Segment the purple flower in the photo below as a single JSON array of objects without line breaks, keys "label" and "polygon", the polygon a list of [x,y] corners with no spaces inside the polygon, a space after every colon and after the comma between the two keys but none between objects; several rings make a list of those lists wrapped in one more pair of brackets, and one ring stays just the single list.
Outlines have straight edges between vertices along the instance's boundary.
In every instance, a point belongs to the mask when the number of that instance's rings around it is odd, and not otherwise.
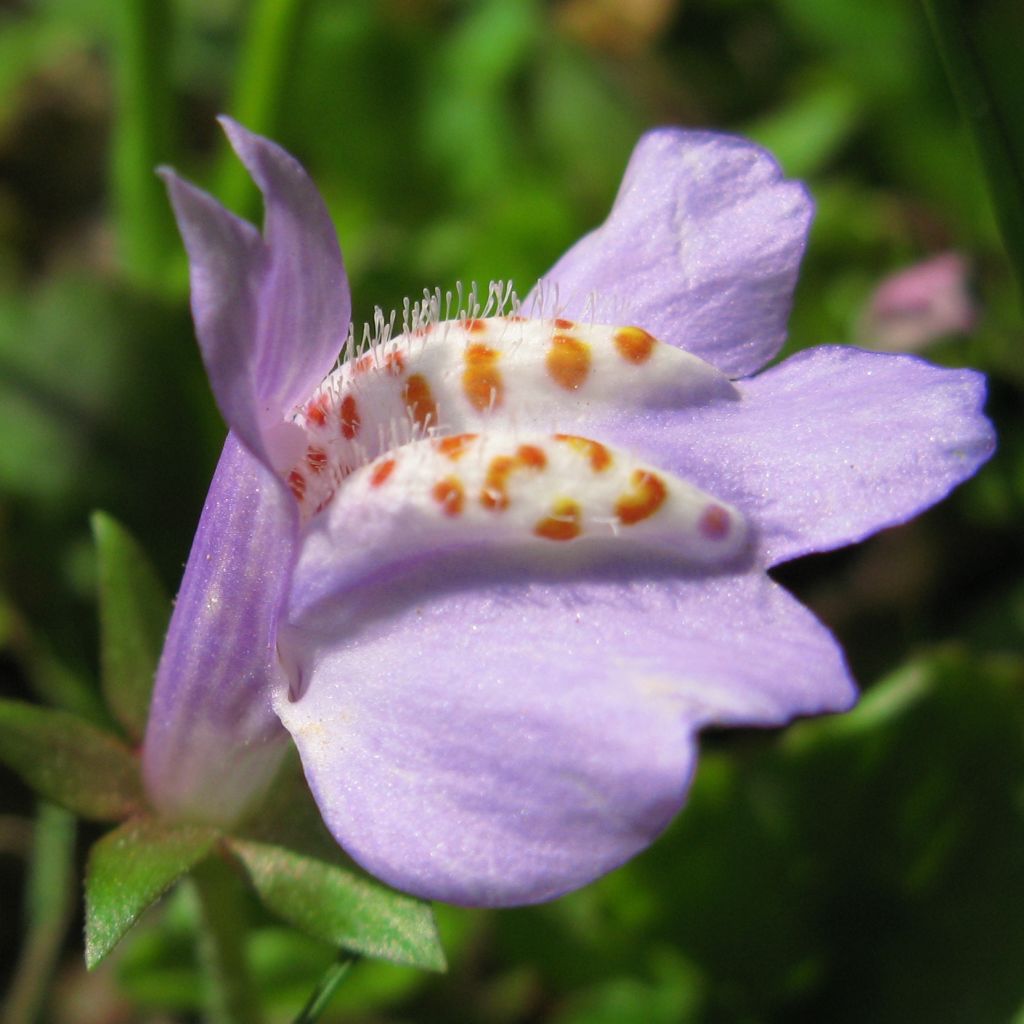
[{"label": "purple flower", "polygon": [[827,630],[766,574],[771,565],[844,545],[913,516],[973,473],[994,449],[980,375],[850,348],[818,347],[755,375],[781,345],[812,208],[803,187],[785,180],[767,153],[736,138],[664,128],[640,140],[608,221],[563,256],[521,310],[558,303],[555,316],[417,320],[414,330],[330,371],[348,328],[349,298],[341,258],[323,204],[298,164],[279,148],[225,121],[232,144],[265,195],[264,237],[168,171],[165,175],[191,261],[194,317],[211,384],[231,431],[207,500],[160,665],[143,759],[151,799],[165,814],[229,824],[259,795],[292,736],[327,826],[350,854],[380,878],[415,894],[467,904],[506,905],[544,900],[585,884],[647,846],[681,807],[695,766],[697,732],[708,725],[776,726],[798,716],[847,709],[855,695],[841,652]]}]

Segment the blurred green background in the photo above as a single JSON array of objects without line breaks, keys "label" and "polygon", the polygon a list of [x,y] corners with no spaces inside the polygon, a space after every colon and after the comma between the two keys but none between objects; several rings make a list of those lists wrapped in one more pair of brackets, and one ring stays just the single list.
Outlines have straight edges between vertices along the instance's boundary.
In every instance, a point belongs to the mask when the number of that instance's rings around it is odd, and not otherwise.
[{"label": "blurred green background", "polygon": [[[224,430],[208,392],[190,328],[184,258],[153,167],[167,161],[246,215],[259,218],[258,202],[212,120],[222,110],[278,140],[303,160],[330,203],[351,277],[357,322],[436,286],[513,278],[522,294],[568,245],[605,216],[632,146],[644,128],[663,123],[720,128],[760,140],[813,191],[819,207],[792,320],[789,348],[871,339],[861,320],[871,292],[886,274],[947,249],[966,256],[980,315],[974,332],[933,342],[928,358],[985,370],[1001,446],[991,465],[938,510],[852,550],[803,561],[776,574],[838,633],[867,697],[852,715],[772,733],[709,735],[690,807],[647,854],[589,889],[541,908],[488,914],[438,908],[452,970],[440,978],[375,963],[355,967],[325,1020],[584,1024],[700,1022],[1024,1022],[1024,568],[1021,511],[1024,500],[1024,327],[971,138],[959,119],[920,6],[910,0],[482,0],[0,0],[0,677],[4,693],[96,713],[95,571],[87,514],[99,506],[129,525],[175,589]],[[77,877],[92,830],[36,804],[14,776],[0,771],[0,976],[10,1021],[27,1021],[32,985],[46,992],[42,1019],[59,1023],[192,1020],[202,999],[192,940],[195,908],[185,888],[144,920],[112,960],[88,977],[81,962]],[[965,28],[981,57],[1018,156],[1024,158],[1024,10],[1018,0],[971,3]],[[252,955],[271,1020],[290,1020],[333,955],[269,920],[253,905]]]}]

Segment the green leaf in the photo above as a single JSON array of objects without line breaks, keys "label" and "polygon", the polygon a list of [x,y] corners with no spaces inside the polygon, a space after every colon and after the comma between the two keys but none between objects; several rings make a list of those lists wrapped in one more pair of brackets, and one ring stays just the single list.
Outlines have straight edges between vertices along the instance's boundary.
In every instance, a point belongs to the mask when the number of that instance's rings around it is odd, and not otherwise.
[{"label": "green leaf", "polygon": [[334,865],[275,846],[232,838],[228,843],[245,866],[260,897],[268,908],[296,927],[316,937],[340,947],[369,956],[433,970],[444,970],[445,961],[429,906],[407,896],[401,895]]},{"label": "green leaf", "polygon": [[96,512],[91,519],[97,546],[101,636],[102,686],[108,706],[132,739],[140,739],[145,727],[153,680],[170,614],[170,601],[156,573],[142,548],[126,529],[106,513]]},{"label": "green leaf", "polygon": [[100,820],[119,820],[138,812],[145,804],[136,757],[120,740],[75,715],[22,702],[0,700],[0,758],[42,796],[84,817]]},{"label": "green leaf", "polygon": [[171,824],[154,819],[140,818],[125,823],[99,840],[90,851],[85,884],[86,916],[86,963],[91,970],[105,957],[142,913],[177,881],[207,855],[220,835],[216,830],[203,826]]}]

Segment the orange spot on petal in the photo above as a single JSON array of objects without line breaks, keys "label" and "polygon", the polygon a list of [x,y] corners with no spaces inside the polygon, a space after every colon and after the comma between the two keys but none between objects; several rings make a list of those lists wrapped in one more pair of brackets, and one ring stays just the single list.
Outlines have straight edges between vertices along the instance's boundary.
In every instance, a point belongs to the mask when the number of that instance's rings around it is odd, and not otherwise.
[{"label": "orange spot on petal", "polygon": [[353,373],[358,374],[362,374],[368,372],[374,365],[374,358],[372,354],[367,354],[356,359],[353,365]]},{"label": "orange spot on petal", "polygon": [[499,511],[508,507],[509,501],[507,490],[508,479],[516,465],[516,460],[509,456],[497,456],[491,460],[480,499],[482,505],[489,509]]},{"label": "orange spot on petal", "polygon": [[633,326],[621,328],[616,332],[614,339],[616,347],[620,355],[627,361],[638,365],[647,361],[650,357],[656,344],[656,339],[646,331],[641,328]]},{"label": "orange spot on petal", "polygon": [[633,525],[651,516],[657,511],[667,498],[667,490],[663,481],[655,474],[645,470],[635,470],[632,477],[633,490],[621,496],[615,507],[617,517],[623,525]]},{"label": "orange spot on petal", "polygon": [[557,385],[566,390],[578,390],[584,383],[589,373],[591,360],[589,346],[578,338],[566,335],[555,335],[547,355],[546,364],[548,372]]},{"label": "orange spot on petal", "polygon": [[472,318],[470,319],[465,319],[460,323],[464,330],[471,333],[479,333],[487,331],[487,325],[485,321],[481,319]]},{"label": "orange spot on petal", "polygon": [[477,439],[478,435],[474,433],[464,433],[462,434],[446,436],[438,440],[437,445],[439,452],[454,461],[460,458],[471,444]]},{"label": "orange spot on petal", "polygon": [[562,318],[556,318],[554,322],[555,327],[560,330],[573,330],[576,326],[575,322],[571,320]]},{"label": "orange spot on petal", "polygon": [[501,511],[508,507],[510,500],[508,493],[508,482],[511,475],[518,470],[524,469],[536,472],[542,471],[548,462],[543,450],[531,445],[521,445],[514,456],[502,455],[494,457],[490,462],[480,498],[481,504],[490,510]]},{"label": "orange spot on petal", "polygon": [[405,370],[405,360],[403,354],[399,352],[392,352],[386,357],[384,365],[385,372],[392,376],[400,376]]},{"label": "orange spot on petal", "polygon": [[603,444],[581,436],[562,434],[555,434],[555,440],[568,444],[575,450],[589,459],[591,467],[594,472],[601,472],[609,468],[613,461],[611,453]]},{"label": "orange spot on petal", "polygon": [[521,445],[517,451],[517,460],[520,466],[532,469],[543,469],[547,463],[547,458],[544,452],[538,447],[531,445]]},{"label": "orange spot on petal", "polygon": [[438,482],[433,488],[432,496],[441,506],[442,513],[449,517],[456,517],[462,513],[464,501],[464,489],[457,477],[448,477]]},{"label": "orange spot on petal", "polygon": [[382,486],[392,474],[396,464],[395,460],[390,458],[378,463],[375,467],[370,478],[370,483],[371,487],[378,488]]},{"label": "orange spot on petal", "polygon": [[438,421],[438,415],[437,406],[428,382],[422,375],[414,374],[408,378],[402,394],[403,401],[412,419],[420,428],[425,429],[430,425],[436,425]]},{"label": "orange spot on petal", "polygon": [[551,515],[539,521],[534,528],[534,533],[542,538],[554,541],[569,541],[579,536],[581,532],[581,510],[577,503],[569,499],[561,499],[554,504]]},{"label": "orange spot on petal", "polygon": [[340,427],[343,437],[349,440],[355,438],[359,431],[361,421],[355,398],[351,395],[346,395],[340,406]]},{"label": "orange spot on petal", "polygon": [[473,407],[482,412],[500,406],[502,402],[504,389],[501,374],[497,367],[500,356],[499,352],[483,344],[475,343],[467,347],[465,354],[465,368],[462,379],[463,389],[467,399]]}]

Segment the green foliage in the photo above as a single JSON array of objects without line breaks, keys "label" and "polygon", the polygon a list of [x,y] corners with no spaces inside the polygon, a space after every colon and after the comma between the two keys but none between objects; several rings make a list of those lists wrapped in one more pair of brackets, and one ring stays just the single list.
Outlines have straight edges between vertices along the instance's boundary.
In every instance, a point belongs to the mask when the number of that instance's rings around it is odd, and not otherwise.
[{"label": "green foliage", "polygon": [[200,826],[178,825],[147,818],[137,818],[127,822],[105,836],[94,845],[90,853],[85,882],[86,921],[85,934],[87,967],[96,967],[147,908],[209,853],[218,837],[217,831]]},{"label": "green foliage", "polygon": [[429,908],[425,904],[394,892],[334,865],[278,847],[238,839],[229,841],[231,848],[244,864],[261,899],[270,909],[295,926],[318,938],[357,953],[434,970],[444,969],[445,961]]},{"label": "green foliage", "polygon": [[138,776],[137,762],[133,753],[116,738],[72,714],[11,700],[0,700],[0,758],[42,796],[84,817],[99,820],[118,820],[140,811],[145,803]]},{"label": "green foliage", "polygon": [[[1024,451],[1020,309],[980,169],[918,4],[875,0],[695,0],[667,5],[493,0],[480,4],[403,0],[248,2],[244,0],[36,0],[0,10],[0,636],[2,684],[80,715],[77,719],[0,703],[0,755],[27,779],[116,818],[141,801],[133,756],[107,734],[94,673],[94,582],[101,592],[103,691],[128,736],[138,738],[163,621],[156,579],[112,520],[100,520],[98,558],[87,536],[88,511],[101,506],[131,525],[168,583],[178,578],[223,433],[191,338],[183,257],[149,164],[163,159],[258,216],[252,190],[216,133],[211,115],[225,109],[274,134],[303,159],[324,191],[346,255],[358,320],[433,286],[511,276],[523,293],[568,245],[605,216],[635,138],[659,122],[751,133],[774,150],[788,174],[807,177],[818,211],[791,323],[790,349],[851,339],[859,311],[883,275],[944,248],[970,257],[983,316],[973,336],[932,347],[927,357],[986,370],[1001,449],[979,478],[924,521],[856,548],[779,572],[838,634],[868,695],[854,714],[775,735],[708,736],[689,808],[652,850],[598,884],[548,906],[494,914],[435,908],[451,975],[363,960],[353,968],[323,1019],[432,1020],[476,1024],[602,1024],[606,1021],[934,1021],[990,1024],[1021,1014],[1024,819],[1021,815]],[[268,1019],[292,1019],[335,958],[364,882],[327,833],[294,762],[236,840],[257,866],[230,861],[236,883],[261,874],[263,895],[321,939],[286,929],[243,888],[247,960]],[[213,849],[209,832],[132,822],[100,841],[90,867],[90,957],[97,960],[147,904]],[[196,1016],[206,1007],[194,939],[202,917],[194,886],[180,886],[119,950],[117,986],[136,1014]],[[961,3],[1013,151],[1024,152],[1019,0]],[[67,965],[40,1019],[75,1020],[57,1001],[64,987],[88,1005]],[[438,956],[426,911],[411,904],[422,960]],[[27,796],[10,777],[0,824],[20,821]],[[0,921],[0,954],[13,961],[20,920]],[[323,880],[336,898],[312,906],[309,886]],[[0,901],[15,907],[17,876],[7,875]],[[40,852],[32,879],[53,878]],[[385,949],[391,940],[376,931],[363,944]],[[297,867],[295,892],[279,872]]]},{"label": "green foliage", "polygon": [[144,731],[153,681],[170,613],[170,602],[156,573],[143,550],[126,529],[110,516],[97,512],[91,519],[97,547],[100,624],[101,681],[106,703],[131,739],[140,740]]}]

